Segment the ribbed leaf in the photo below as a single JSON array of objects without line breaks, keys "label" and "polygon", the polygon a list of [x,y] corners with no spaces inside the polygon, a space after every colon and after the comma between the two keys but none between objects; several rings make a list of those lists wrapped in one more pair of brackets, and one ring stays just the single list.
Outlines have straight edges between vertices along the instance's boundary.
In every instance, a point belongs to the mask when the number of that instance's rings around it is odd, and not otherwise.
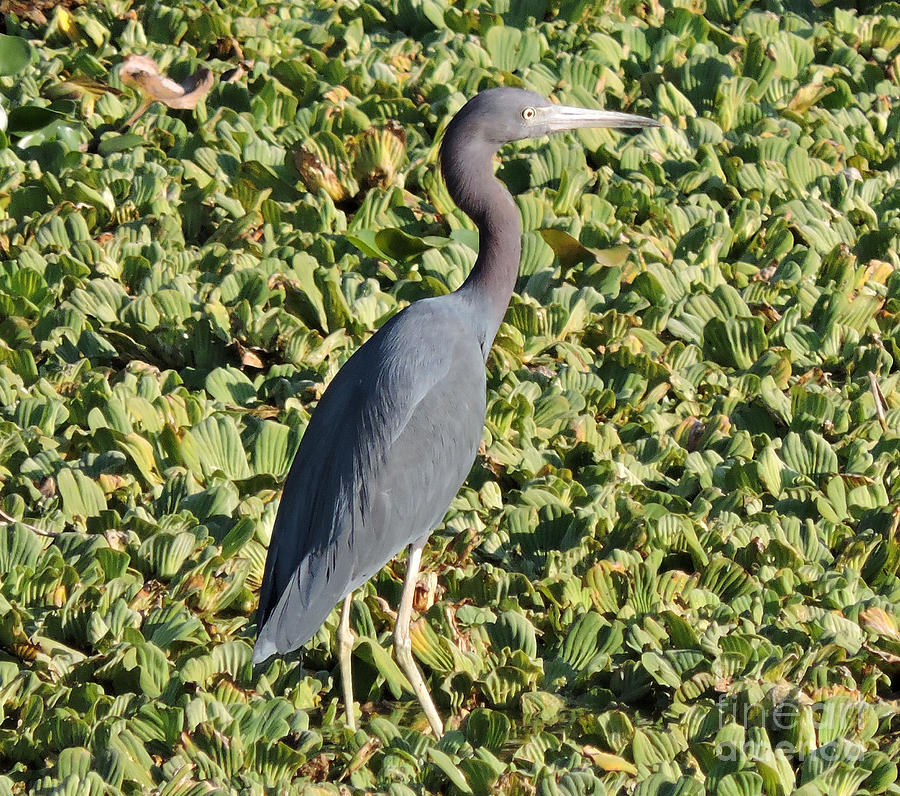
[{"label": "ribbed leaf", "polygon": [[181,446],[181,453],[187,465],[195,475],[208,478],[218,471],[223,472],[229,479],[239,479],[249,477],[251,473],[235,422],[232,418],[224,415],[214,415],[201,422],[185,433]]}]

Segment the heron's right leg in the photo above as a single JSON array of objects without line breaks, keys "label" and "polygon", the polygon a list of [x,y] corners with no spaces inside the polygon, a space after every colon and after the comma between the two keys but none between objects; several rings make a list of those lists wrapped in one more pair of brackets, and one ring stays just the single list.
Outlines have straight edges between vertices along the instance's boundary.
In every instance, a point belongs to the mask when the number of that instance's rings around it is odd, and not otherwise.
[{"label": "heron's right leg", "polygon": [[351,656],[354,640],[354,636],[350,626],[350,613],[352,601],[352,591],[344,598],[340,622],[337,635],[339,661],[346,720],[347,726],[352,730],[356,729],[351,671]]},{"label": "heron's right leg", "polygon": [[414,543],[409,546],[408,564],[394,632],[394,646],[397,662],[411,684],[418,698],[436,738],[440,739],[443,733],[443,725],[421,673],[413,657],[411,648],[410,627],[413,601],[424,543],[424,539],[421,543]]}]

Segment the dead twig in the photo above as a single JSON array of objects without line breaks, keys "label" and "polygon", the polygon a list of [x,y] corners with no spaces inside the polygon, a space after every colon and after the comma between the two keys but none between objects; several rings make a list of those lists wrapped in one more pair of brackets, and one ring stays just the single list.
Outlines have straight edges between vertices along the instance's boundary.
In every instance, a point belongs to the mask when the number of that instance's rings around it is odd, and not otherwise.
[{"label": "dead twig", "polygon": [[0,510],[0,522],[8,524],[18,523],[25,527],[34,533],[38,535],[50,538],[55,538],[59,536],[59,534],[55,532],[46,531],[26,522],[16,519],[2,510]]},{"label": "dead twig", "polygon": [[885,400],[878,384],[877,378],[874,373],[870,371],[868,375],[870,386],[870,390],[874,399],[876,415],[883,431],[887,432],[888,428],[886,421],[885,410]]}]

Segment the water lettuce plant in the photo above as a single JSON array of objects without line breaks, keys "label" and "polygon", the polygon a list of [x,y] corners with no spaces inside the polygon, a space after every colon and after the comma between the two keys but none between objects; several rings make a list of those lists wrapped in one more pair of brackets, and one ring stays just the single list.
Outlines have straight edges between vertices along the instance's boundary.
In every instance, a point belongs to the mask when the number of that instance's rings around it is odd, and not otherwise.
[{"label": "water lettuce plant", "polygon": [[[0,794],[283,793],[732,794],[737,795],[897,793],[900,602],[898,515],[900,304],[900,8],[894,3],[677,2],[373,0],[366,2],[9,3],[0,10]],[[455,289],[474,260],[477,241],[469,221],[454,208],[436,171],[437,142],[448,119],[479,88],[522,85],[570,104],[619,108],[660,118],[667,126],[634,137],[600,130],[508,149],[498,174],[519,197],[525,258],[516,293],[488,362],[488,415],[480,457],[425,554],[412,647],[452,731],[435,744],[387,648],[404,562],[388,565],[353,601],[355,690],[361,701],[360,730],[346,731],[339,710],[333,616],[297,659],[252,669],[253,614],[271,525],[286,470],[323,386],[368,335],[407,302]],[[123,77],[122,64],[140,55],[186,94],[213,76],[194,107],[170,107]]]}]

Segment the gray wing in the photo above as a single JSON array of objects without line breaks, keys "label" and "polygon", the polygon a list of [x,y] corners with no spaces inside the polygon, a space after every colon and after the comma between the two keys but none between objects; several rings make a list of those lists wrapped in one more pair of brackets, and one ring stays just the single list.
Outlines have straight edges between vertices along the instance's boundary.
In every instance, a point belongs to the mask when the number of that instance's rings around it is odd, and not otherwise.
[{"label": "gray wing", "polygon": [[470,469],[482,434],[485,408],[485,375],[483,354],[474,333],[460,322],[450,296],[415,303],[392,319],[347,362],[328,387],[313,414],[289,473],[273,530],[260,595],[255,662],[296,649],[313,636],[339,599],[369,579],[405,546],[429,533],[440,521]]}]

